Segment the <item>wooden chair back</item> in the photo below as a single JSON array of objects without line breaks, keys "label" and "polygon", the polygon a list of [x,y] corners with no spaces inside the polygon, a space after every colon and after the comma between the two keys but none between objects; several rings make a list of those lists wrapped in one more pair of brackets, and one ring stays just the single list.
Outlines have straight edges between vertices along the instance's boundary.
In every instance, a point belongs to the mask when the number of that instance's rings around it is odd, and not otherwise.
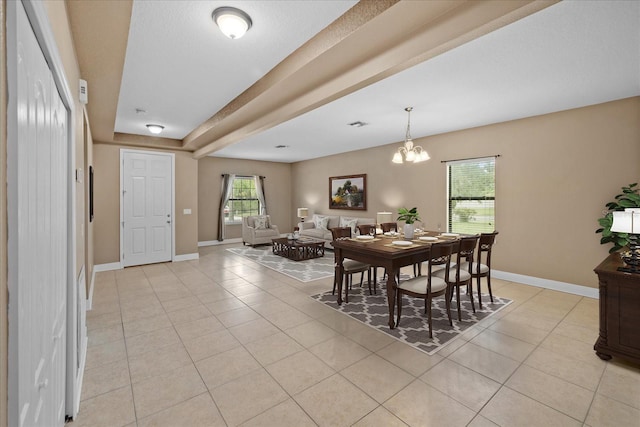
[{"label": "wooden chair back", "polygon": [[398,231],[398,226],[396,222],[389,222],[387,223],[381,223],[380,226],[383,232]]},{"label": "wooden chair back", "polygon": [[374,234],[375,236],[376,229],[376,225],[372,224],[364,224],[360,225],[357,225],[360,235],[368,235],[370,234],[370,230],[374,229]]},{"label": "wooden chair back", "polygon": [[469,273],[471,273],[471,267],[474,260],[474,254],[479,241],[480,235],[476,235],[469,237],[464,237],[460,239],[457,249],[457,264],[462,264],[463,260],[469,262]]},{"label": "wooden chair back", "polygon": [[482,233],[479,238],[478,249],[477,263],[479,264],[483,263],[482,260],[483,253],[485,253],[485,260],[484,264],[490,269],[491,263],[491,258],[492,246],[494,245],[496,237],[499,231],[495,231],[492,233]]},{"label": "wooden chair back", "polygon": [[446,273],[446,277],[448,277],[451,257],[453,250],[455,242],[446,242],[442,243],[436,243],[431,245],[430,252],[430,256],[428,262],[428,277],[430,280],[432,273],[432,267],[438,265],[445,265]]},{"label": "wooden chair back", "polygon": [[351,227],[334,227],[336,228],[331,228],[332,237],[334,241],[336,240],[340,240],[344,239],[351,238],[352,234],[352,230]]}]

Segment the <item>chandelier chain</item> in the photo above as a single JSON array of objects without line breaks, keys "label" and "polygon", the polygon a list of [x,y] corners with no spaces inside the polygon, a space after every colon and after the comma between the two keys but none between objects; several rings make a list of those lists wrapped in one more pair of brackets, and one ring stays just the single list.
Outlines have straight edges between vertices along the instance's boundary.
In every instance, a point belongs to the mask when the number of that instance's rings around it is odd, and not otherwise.
[{"label": "chandelier chain", "polygon": [[407,128],[406,132],[405,141],[412,140],[410,132],[410,117],[413,107],[408,107],[404,110],[408,112],[408,117]]}]

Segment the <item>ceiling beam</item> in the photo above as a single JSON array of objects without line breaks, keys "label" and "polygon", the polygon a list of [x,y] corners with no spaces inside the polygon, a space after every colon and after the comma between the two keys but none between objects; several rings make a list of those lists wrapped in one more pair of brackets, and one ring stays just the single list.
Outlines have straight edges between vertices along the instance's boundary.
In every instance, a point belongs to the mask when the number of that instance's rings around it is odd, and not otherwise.
[{"label": "ceiling beam", "polygon": [[[200,158],[241,140],[270,128],[440,54],[554,4],[559,0],[532,0],[494,1],[402,1],[391,5],[347,34],[340,42],[317,54],[301,67],[287,67],[288,58],[265,77],[270,84],[260,81],[263,86],[258,90],[252,87],[190,134],[183,140],[185,148],[194,150],[194,158]],[[373,2],[361,2],[341,17],[347,19],[351,13]],[[280,66],[290,72],[284,78],[277,78]],[[321,32],[312,41],[325,35]]]}]

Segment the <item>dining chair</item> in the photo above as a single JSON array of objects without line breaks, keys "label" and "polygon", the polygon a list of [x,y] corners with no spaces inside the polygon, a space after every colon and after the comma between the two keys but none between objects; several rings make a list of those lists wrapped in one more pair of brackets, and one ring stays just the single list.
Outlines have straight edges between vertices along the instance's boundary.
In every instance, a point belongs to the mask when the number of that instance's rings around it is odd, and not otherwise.
[{"label": "dining chair", "polygon": [[[494,245],[496,236],[499,231],[495,231],[492,233],[482,233],[479,238],[476,261],[475,262],[471,261],[469,262],[471,266],[470,270],[472,277],[477,279],[477,290],[478,294],[479,308],[482,308],[481,295],[481,277],[487,277],[487,286],[492,303],[493,299],[491,285],[491,260],[492,246]],[[468,266],[467,266],[460,267],[467,270]],[[483,253],[485,260],[483,264]]]},{"label": "dining chair", "polygon": [[[381,227],[383,233],[389,232],[393,231],[398,232],[399,230],[397,223],[398,222],[389,222],[385,223],[381,223],[380,225],[380,229]],[[413,267],[414,276],[418,276],[421,275],[421,268],[420,264],[414,264]],[[398,272],[398,279],[399,281],[400,272]]]},{"label": "dining chair", "polygon": [[397,317],[396,326],[400,323],[402,308],[402,296],[407,295],[416,298],[422,298],[425,302],[425,312],[428,318],[429,336],[433,338],[432,329],[432,299],[438,296],[445,295],[445,303],[450,326],[453,325],[451,316],[450,303],[450,288],[444,279],[433,274],[433,267],[437,265],[443,265],[447,276],[450,270],[450,264],[453,247],[453,242],[431,244],[426,276],[419,276],[399,283],[396,290],[397,312]]},{"label": "dining chair", "polygon": [[376,225],[374,224],[362,224],[356,226],[361,236],[362,235],[369,235],[371,231],[372,229],[374,233],[373,235],[377,234],[376,233]]},{"label": "dining chair", "polygon": [[386,223],[381,223],[380,226],[383,232],[398,231],[398,226],[396,222],[388,222]]},{"label": "dining chair", "polygon": [[[385,233],[393,231],[397,232],[398,230],[398,226],[396,222],[388,222],[386,223],[382,223],[381,222],[380,227],[383,233]],[[398,271],[396,279],[397,280],[399,281],[400,277],[400,271]],[[416,274],[417,276],[415,264],[414,267],[414,276],[416,276]],[[386,269],[383,275],[383,279],[386,278]]]},{"label": "dining chair", "polygon": [[449,294],[450,300],[453,296],[453,289],[455,288],[458,318],[461,322],[460,288],[466,285],[466,292],[470,299],[473,312],[476,313],[473,295],[472,277],[470,267],[473,263],[473,255],[480,235],[475,236],[464,237],[454,242],[453,246],[456,262],[453,261],[454,256],[452,256],[448,275],[446,274],[445,269],[441,269],[433,274],[436,276],[445,279],[451,290]]},{"label": "dining chair", "polygon": [[[370,295],[372,294],[371,283],[371,266],[368,264],[345,258],[343,261],[343,265],[345,284],[345,302],[348,302],[348,291],[352,284],[353,278],[353,274],[361,273],[360,286],[362,287],[364,275],[366,271],[368,275],[368,286]],[[352,235],[350,227],[337,227],[331,229],[333,241],[340,240],[350,239]],[[332,294],[335,294],[336,286],[337,288],[338,277],[334,273],[334,281]],[[337,266],[338,260],[336,257],[335,262]]]},{"label": "dining chair", "polygon": [[[373,236],[375,236],[377,232],[377,228],[375,224],[362,224],[356,226],[360,235],[371,235],[371,231],[373,231]],[[377,267],[371,265],[370,270],[373,274],[373,293],[377,295]]]}]

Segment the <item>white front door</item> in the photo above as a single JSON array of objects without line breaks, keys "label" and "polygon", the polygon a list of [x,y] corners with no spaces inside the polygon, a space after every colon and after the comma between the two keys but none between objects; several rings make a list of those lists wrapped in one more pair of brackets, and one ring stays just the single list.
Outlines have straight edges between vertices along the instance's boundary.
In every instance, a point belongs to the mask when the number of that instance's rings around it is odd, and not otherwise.
[{"label": "white front door", "polygon": [[121,200],[123,247],[121,261],[124,267],[168,261],[172,260],[172,240],[173,220],[172,216],[173,196],[173,154],[145,152],[130,150],[121,150],[122,166],[122,196]]},{"label": "white front door", "polygon": [[67,283],[68,190],[70,173],[67,162],[69,149],[68,112],[61,99],[51,72],[32,29],[22,4],[18,3],[15,8],[17,65],[15,79],[16,134],[11,133],[8,149],[9,283],[10,336],[9,341],[10,352],[9,369],[10,375],[9,406],[12,410],[9,416],[9,425],[24,426],[63,426],[65,419]]}]

